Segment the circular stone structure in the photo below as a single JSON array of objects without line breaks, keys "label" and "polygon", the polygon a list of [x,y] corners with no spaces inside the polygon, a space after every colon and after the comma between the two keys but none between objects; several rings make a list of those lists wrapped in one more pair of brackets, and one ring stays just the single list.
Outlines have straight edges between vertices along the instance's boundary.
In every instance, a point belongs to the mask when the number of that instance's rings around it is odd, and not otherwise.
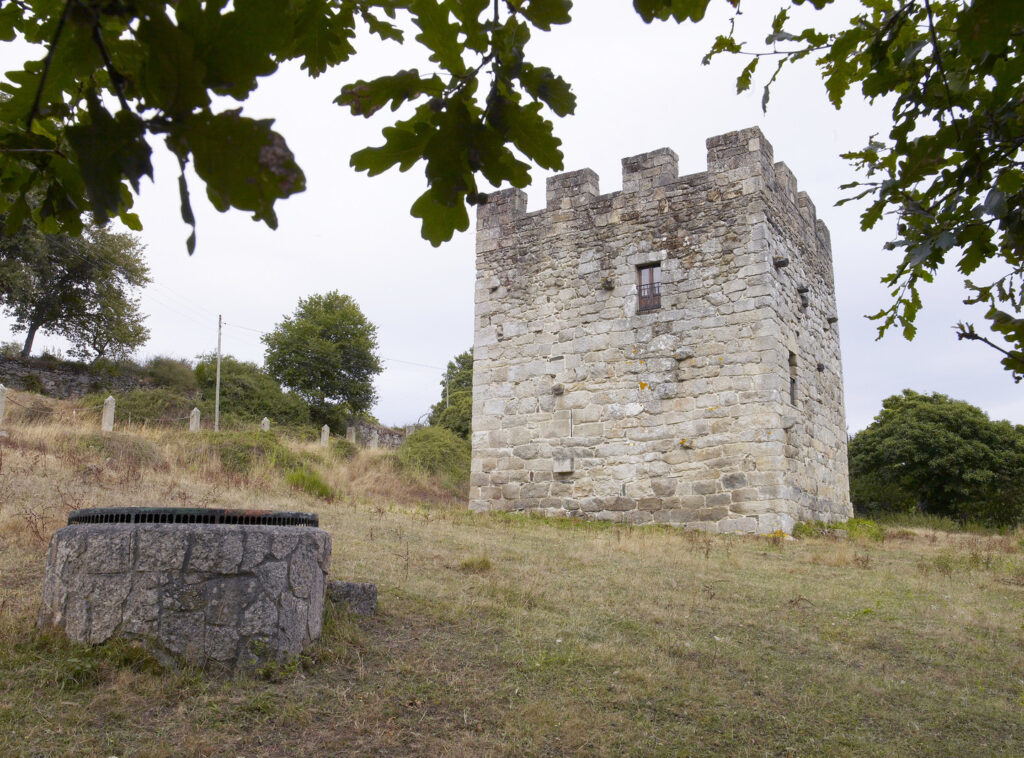
[{"label": "circular stone structure", "polygon": [[320,636],[331,543],[329,534],[319,528],[316,514],[239,510],[168,508],[113,508],[78,510],[69,515],[69,524],[56,532],[49,543],[39,627],[63,629],[72,640],[95,644],[117,637],[140,640],[165,662],[179,658],[199,666],[234,671],[290,658]]}]

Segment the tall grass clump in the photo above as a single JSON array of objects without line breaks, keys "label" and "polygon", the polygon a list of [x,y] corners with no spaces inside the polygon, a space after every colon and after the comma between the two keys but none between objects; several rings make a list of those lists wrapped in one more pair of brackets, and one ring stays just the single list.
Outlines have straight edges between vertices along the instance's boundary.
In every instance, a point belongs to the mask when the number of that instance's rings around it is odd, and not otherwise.
[{"label": "tall grass clump", "polygon": [[468,484],[470,469],[470,459],[471,451],[469,441],[442,427],[428,427],[418,430],[409,435],[397,450],[397,458],[400,465],[407,470],[424,472],[435,476],[442,480],[446,486],[454,492],[463,492]]},{"label": "tall grass clump", "polygon": [[150,440],[134,435],[118,433],[88,433],[78,436],[77,443],[79,447],[119,467],[130,469],[152,468],[162,465],[164,461],[157,446]]},{"label": "tall grass clump", "polygon": [[860,541],[880,541],[884,539],[885,529],[878,523],[870,519],[854,517],[844,522],[825,523],[821,521],[799,522],[793,526],[792,535],[798,538],[809,538],[830,536],[837,530],[845,531],[850,539]]},{"label": "tall grass clump", "polygon": [[329,501],[334,499],[335,493],[332,487],[326,483],[318,472],[309,468],[304,467],[295,469],[286,474],[285,479],[290,486],[318,498]]}]

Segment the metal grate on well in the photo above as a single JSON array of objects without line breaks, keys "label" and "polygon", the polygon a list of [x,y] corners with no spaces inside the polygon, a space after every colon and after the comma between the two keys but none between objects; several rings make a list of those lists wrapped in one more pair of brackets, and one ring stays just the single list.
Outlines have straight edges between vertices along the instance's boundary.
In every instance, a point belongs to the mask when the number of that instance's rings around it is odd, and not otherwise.
[{"label": "metal grate on well", "polygon": [[256,510],[150,507],[124,507],[120,508],[92,508],[72,511],[68,517],[68,524],[101,524],[114,523],[137,524],[215,524],[238,525],[299,526],[319,527],[318,514],[310,513]]}]

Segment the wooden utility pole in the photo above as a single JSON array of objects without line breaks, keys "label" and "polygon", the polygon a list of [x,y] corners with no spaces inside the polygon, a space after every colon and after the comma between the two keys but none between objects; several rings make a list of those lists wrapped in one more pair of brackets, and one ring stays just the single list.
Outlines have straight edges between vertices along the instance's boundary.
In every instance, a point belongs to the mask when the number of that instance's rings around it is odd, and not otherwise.
[{"label": "wooden utility pole", "polygon": [[220,388],[221,362],[221,346],[222,324],[222,315],[218,315],[218,333],[217,344],[216,365],[215,398],[214,431],[219,431],[219,410]]}]

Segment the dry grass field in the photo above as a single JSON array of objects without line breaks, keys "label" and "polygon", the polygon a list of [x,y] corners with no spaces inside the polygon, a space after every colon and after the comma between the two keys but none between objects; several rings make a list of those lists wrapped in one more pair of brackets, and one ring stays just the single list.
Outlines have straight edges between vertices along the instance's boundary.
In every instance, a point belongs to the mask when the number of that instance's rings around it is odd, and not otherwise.
[{"label": "dry grass field", "polygon": [[[129,756],[880,755],[1024,756],[1024,534],[978,535],[890,527],[883,541],[714,536],[676,530],[468,513],[464,503],[427,477],[399,470],[389,454],[365,452],[350,460],[335,459],[310,443],[287,444],[338,493],[331,502],[289,487],[270,454],[245,472],[221,464],[210,436],[145,430],[101,436],[93,421],[10,413],[0,457],[0,756]],[[139,649],[119,644],[89,648],[34,631],[47,539],[73,508],[118,505],[175,505],[315,510],[334,539],[332,578],[376,582],[381,593],[378,613],[368,619],[328,606],[324,639],[299,661],[249,677],[211,679],[194,670],[164,670]]]}]

